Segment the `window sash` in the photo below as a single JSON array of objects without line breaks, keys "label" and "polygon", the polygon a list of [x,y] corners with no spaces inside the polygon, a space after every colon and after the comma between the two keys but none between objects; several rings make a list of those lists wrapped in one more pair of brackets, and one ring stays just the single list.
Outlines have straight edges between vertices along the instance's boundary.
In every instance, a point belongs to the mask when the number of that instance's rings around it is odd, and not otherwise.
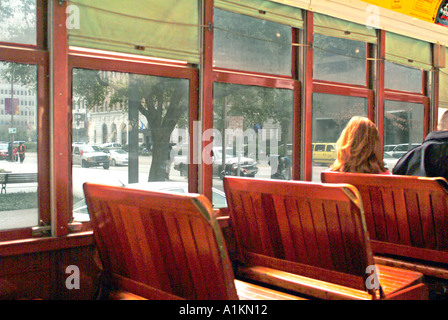
[{"label": "window sash", "polygon": [[120,0],[103,1],[99,0],[78,0],[69,2],[67,20],[72,22],[68,31],[68,42],[70,46],[74,46],[149,56],[186,61],[192,63],[199,63],[200,58],[199,0],[185,0],[180,2],[175,0],[155,1],[133,1],[131,6],[128,1]]},{"label": "window sash", "polygon": [[215,7],[218,8],[242,14],[269,21],[287,25],[298,28],[303,28],[304,23],[301,9],[276,3],[270,1],[260,0],[215,0]]},{"label": "window sash", "polygon": [[385,46],[386,60],[408,66],[425,70],[432,70],[432,64],[431,45],[430,43],[389,32],[386,32]]}]

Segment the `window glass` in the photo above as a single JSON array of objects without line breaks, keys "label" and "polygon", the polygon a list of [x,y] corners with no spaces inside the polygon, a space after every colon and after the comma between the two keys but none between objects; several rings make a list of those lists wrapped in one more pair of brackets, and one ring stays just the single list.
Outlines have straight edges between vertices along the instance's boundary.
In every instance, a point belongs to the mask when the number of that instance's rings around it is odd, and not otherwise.
[{"label": "window glass", "polygon": [[385,88],[395,90],[422,93],[423,77],[422,70],[406,66],[401,65],[387,61],[385,61]]},{"label": "window glass", "polygon": [[424,138],[424,105],[422,104],[398,101],[385,100],[385,106],[384,129],[384,144],[389,150],[390,148],[389,154],[396,158],[399,158],[412,148],[421,144]]},{"label": "window glass", "polygon": [[366,43],[352,40],[339,38],[318,34],[314,34],[313,53],[313,79],[360,85],[366,85]]},{"label": "window glass", "polygon": [[[37,66],[4,62],[0,62],[0,175],[0,186],[3,186],[0,195],[0,229],[9,229],[29,227],[38,225],[38,194],[37,175],[38,171],[37,138]],[[16,178],[16,183],[12,182]]]},{"label": "window glass", "polygon": [[224,68],[274,74],[291,75],[291,27],[284,25],[239,14],[219,9],[214,9],[214,33],[213,50],[214,66]]},{"label": "window glass", "polygon": [[72,176],[74,220],[86,220],[85,202],[82,187],[83,182],[91,182],[115,185],[129,185],[133,187],[158,191],[163,189],[182,190],[187,189],[188,152],[189,148],[188,123],[189,81],[185,79],[167,78],[154,76],[80,69],[75,69],[73,73]]},{"label": "window glass", "polygon": [[36,0],[2,0],[0,3],[0,42],[9,42],[36,45]]},{"label": "window glass", "polygon": [[320,173],[333,163],[337,156],[335,144],[345,126],[353,116],[367,116],[368,108],[368,102],[366,98],[337,95],[321,93],[313,93],[313,125],[312,138],[313,152],[312,181],[320,182]]},{"label": "window glass", "polygon": [[214,83],[214,103],[213,142],[211,153],[213,166],[213,187],[217,190],[223,190],[222,179],[224,175],[236,175],[268,179],[272,178],[283,179],[292,179],[292,144],[293,94],[291,90],[238,85],[232,84]]}]

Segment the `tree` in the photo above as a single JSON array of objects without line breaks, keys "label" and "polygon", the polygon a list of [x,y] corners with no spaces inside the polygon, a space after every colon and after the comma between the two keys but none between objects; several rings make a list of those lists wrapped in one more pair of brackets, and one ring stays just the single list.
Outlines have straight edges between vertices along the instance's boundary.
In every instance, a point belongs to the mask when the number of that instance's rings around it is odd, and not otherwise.
[{"label": "tree", "polygon": [[0,18],[2,22],[2,26],[0,29],[0,41],[15,42],[29,44],[36,44],[36,0],[5,0],[0,2]]},{"label": "tree", "polygon": [[[119,105],[120,110],[129,115],[133,114],[131,108],[135,105],[138,109],[138,116],[144,116],[151,132],[153,142],[151,167],[148,176],[148,181],[165,181],[165,167],[167,158],[170,152],[170,138],[175,126],[183,126],[187,123],[189,84],[188,80],[182,79],[120,73],[115,73],[92,70],[74,69],[73,83],[74,99],[84,99],[88,109],[92,110],[96,106],[101,106],[106,101],[112,106]],[[130,115],[130,124],[138,125],[138,119]]]},{"label": "tree", "polygon": [[[242,131],[252,128],[256,132],[261,128],[270,120],[275,124],[279,124],[282,131],[282,143],[286,145],[292,124],[293,104],[292,91],[284,89],[276,89],[253,86],[248,86],[233,84],[215,84],[214,91],[214,128],[223,133],[227,127],[223,117],[236,116],[240,116],[244,119]],[[226,112],[223,111],[226,104]]]}]

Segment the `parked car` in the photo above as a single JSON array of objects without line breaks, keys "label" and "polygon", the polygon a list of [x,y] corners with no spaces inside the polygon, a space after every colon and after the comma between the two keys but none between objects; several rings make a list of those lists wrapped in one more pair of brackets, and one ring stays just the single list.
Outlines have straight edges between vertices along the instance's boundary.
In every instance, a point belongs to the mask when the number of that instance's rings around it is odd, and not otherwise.
[{"label": "parked car", "polygon": [[100,146],[101,149],[121,149],[122,147],[123,146],[119,143],[113,142],[111,143],[105,143],[101,145]]},{"label": "parked car", "polygon": [[8,160],[9,156],[8,148],[8,144],[7,143],[5,144],[0,144],[0,160]]},{"label": "parked car", "polygon": [[[164,181],[159,182],[151,182],[135,183],[126,185],[127,188],[139,189],[141,190],[156,191],[176,193],[188,193],[188,182]],[[224,192],[218,189],[212,187],[212,192],[213,204],[214,208],[218,208],[227,207],[226,198]]]},{"label": "parked car", "polygon": [[189,149],[188,144],[183,144],[180,146],[173,147],[173,152],[174,156],[172,160],[173,160],[173,165],[174,169],[179,171],[181,176],[187,176],[188,174],[188,163],[189,163],[188,159],[189,159],[188,155]]},{"label": "parked car", "polygon": [[112,166],[123,165],[125,166],[128,165],[128,152],[125,151],[121,149],[111,149],[109,150],[108,150],[110,157],[110,162]]},{"label": "parked car", "polygon": [[[223,162],[222,147],[213,147],[211,152],[212,160],[213,174],[222,177],[229,174],[237,175],[238,167],[240,168],[240,176],[254,177],[258,170],[257,161],[252,158],[237,155],[232,148],[226,148],[225,165],[223,167]],[[180,171],[181,175],[187,175],[188,171],[188,148],[182,148],[177,150],[173,159],[174,169]]]},{"label": "parked car", "polygon": [[383,151],[386,152],[390,152],[398,145],[384,145]]},{"label": "parked car", "polygon": [[[130,184],[125,187],[142,190],[155,191],[177,193],[188,193],[188,183],[186,182],[165,181],[161,182],[147,182]],[[89,221],[88,209],[84,198],[73,205],[73,219],[78,222]],[[220,208],[227,207],[226,197],[224,192],[216,188],[212,188],[213,207],[217,209]]]},{"label": "parked car", "polygon": [[383,160],[385,165],[388,170],[392,173],[392,171],[399,159],[394,157],[388,152],[384,152],[383,155]]},{"label": "parked car", "polygon": [[[213,174],[218,175],[222,178],[225,175],[231,172],[235,173],[233,175],[239,175],[249,177],[254,177],[258,170],[257,161],[254,159],[246,157],[239,155],[234,152],[233,148],[225,148],[225,166],[223,166],[223,155],[221,147],[212,147]],[[238,174],[238,168],[239,166],[240,173]]]},{"label": "parked car", "polygon": [[313,162],[320,164],[329,164],[333,163],[336,159],[337,157],[336,144],[334,143],[312,143],[313,152],[312,155]]},{"label": "parked car", "polygon": [[86,145],[74,145],[72,148],[73,152],[72,153],[72,160],[73,164],[77,164],[84,168],[95,166],[103,166],[104,169],[108,169],[110,165],[110,159],[108,154],[102,151],[98,146]]},{"label": "parked car", "polygon": [[409,151],[418,146],[420,146],[420,144],[418,143],[407,143],[405,144],[398,144],[390,153],[393,157],[398,159],[400,158]]}]

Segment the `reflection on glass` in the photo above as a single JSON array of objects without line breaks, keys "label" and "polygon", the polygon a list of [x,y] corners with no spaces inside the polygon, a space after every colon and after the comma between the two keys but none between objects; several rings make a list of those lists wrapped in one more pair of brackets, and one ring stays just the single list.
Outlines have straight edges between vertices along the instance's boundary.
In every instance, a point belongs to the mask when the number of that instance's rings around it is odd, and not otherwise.
[{"label": "reflection on glass", "polygon": [[0,42],[7,42],[36,45],[36,0],[2,0],[0,3]]},{"label": "reflection on glass", "polygon": [[350,119],[354,116],[367,116],[368,108],[368,102],[366,98],[344,96],[320,93],[313,93],[313,109],[312,156],[313,162],[312,181],[320,182],[320,173],[333,163],[337,156],[335,144],[341,133]]},{"label": "reflection on glass", "polygon": [[[6,186],[1,190],[0,199],[0,229],[10,229],[36,226],[38,222],[38,196],[37,175],[38,171],[37,142],[37,66],[4,62],[0,62],[0,186]],[[17,173],[30,180],[15,183],[7,183],[8,179],[12,180]]]},{"label": "reflection on glass", "polygon": [[384,129],[384,144],[388,149],[392,148],[388,153],[395,158],[399,158],[411,149],[421,144],[424,138],[424,106],[421,104],[397,101],[385,100],[385,106]]},{"label": "reflection on glass", "polygon": [[166,190],[175,192],[189,185],[187,179],[189,141],[188,132],[188,107],[189,81],[184,79],[166,78],[154,76],[80,69],[75,69],[73,73],[73,89],[72,158],[74,219],[82,221],[85,217],[85,205],[82,184],[87,181],[115,185],[126,185],[131,184],[135,187],[153,190]]},{"label": "reflection on glass", "polygon": [[291,27],[268,21],[255,18],[218,9],[214,9],[214,34],[213,49],[214,65],[217,67],[265,73],[291,75]]},{"label": "reflection on glass", "polygon": [[422,70],[393,63],[391,62],[385,61],[385,88],[395,90],[413,92],[422,93],[423,81],[423,75]]},{"label": "reflection on glass", "polygon": [[366,43],[352,40],[344,39],[318,34],[314,34],[313,53],[314,51],[313,62],[313,77],[314,79],[361,85],[366,85]]},{"label": "reflection on glass", "polygon": [[223,190],[222,179],[224,175],[230,175],[263,178],[291,179],[292,159],[292,129],[293,95],[292,90],[266,88],[262,87],[238,85],[232,84],[214,83],[214,118],[213,133],[213,145],[211,149],[211,157],[213,168],[213,188]]}]

